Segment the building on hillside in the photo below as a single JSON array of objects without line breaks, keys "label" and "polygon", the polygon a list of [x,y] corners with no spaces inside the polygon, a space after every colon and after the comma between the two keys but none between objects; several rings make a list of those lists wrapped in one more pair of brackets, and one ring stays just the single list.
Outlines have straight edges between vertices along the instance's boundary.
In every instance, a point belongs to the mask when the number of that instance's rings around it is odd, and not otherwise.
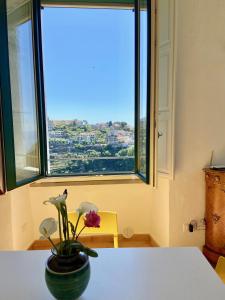
[{"label": "building on hillside", "polygon": [[90,132],[92,133],[88,132],[86,133],[85,131],[84,133],[80,133],[76,138],[76,141],[79,143],[85,143],[83,142],[90,144],[95,142],[96,140],[96,133],[94,132]]},{"label": "building on hillside", "polygon": [[52,130],[50,131],[49,132],[49,137],[52,138],[66,138],[68,137],[67,133],[66,133],[62,130]]},{"label": "building on hillside", "polygon": [[134,137],[132,132],[128,132],[123,130],[111,130],[107,135],[107,143],[111,145],[118,145],[118,144],[125,147],[129,146],[134,144]]},{"label": "building on hillside", "polygon": [[54,127],[54,122],[48,118],[47,120],[48,128],[49,131],[52,131]]}]

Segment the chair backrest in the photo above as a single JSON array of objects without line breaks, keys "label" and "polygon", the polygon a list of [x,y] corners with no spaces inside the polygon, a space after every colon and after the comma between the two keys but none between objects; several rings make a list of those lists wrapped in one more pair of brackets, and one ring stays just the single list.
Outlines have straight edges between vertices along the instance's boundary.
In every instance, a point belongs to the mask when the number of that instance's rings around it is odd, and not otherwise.
[{"label": "chair backrest", "polygon": [[[100,227],[98,228],[90,228],[86,227],[82,232],[82,233],[87,234],[112,234],[114,237],[114,247],[117,248],[118,246],[118,231],[117,214],[116,212],[106,211],[98,211],[98,215],[100,216],[101,220]],[[75,226],[78,216],[79,215],[75,212],[69,212],[68,214],[68,218],[72,223]],[[77,229],[77,234],[81,230],[84,224],[83,219],[82,221],[82,216]]]},{"label": "chair backrest", "polygon": [[217,273],[225,284],[225,257],[221,256],[219,258],[215,269]]}]

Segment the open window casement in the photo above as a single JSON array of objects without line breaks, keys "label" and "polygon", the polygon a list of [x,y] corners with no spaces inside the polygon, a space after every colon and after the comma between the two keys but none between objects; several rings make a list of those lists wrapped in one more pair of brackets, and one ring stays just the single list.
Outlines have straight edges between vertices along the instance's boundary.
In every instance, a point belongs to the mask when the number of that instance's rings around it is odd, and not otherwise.
[{"label": "open window casement", "polygon": [[136,92],[136,99],[137,107],[136,111],[137,115],[136,127],[137,145],[137,165],[137,174],[147,183],[155,186],[156,167],[155,160],[156,147],[155,143],[156,125],[156,119],[155,115],[156,107],[155,81],[156,55],[155,46],[156,48],[155,37],[155,15],[156,9],[154,1],[140,1],[138,10],[139,12],[139,28],[137,35],[139,34],[139,46],[137,46],[136,54],[137,56],[136,60],[139,61],[139,72],[136,72],[138,78],[138,82]]},{"label": "open window casement", "polygon": [[[8,0],[1,1],[0,8],[1,19],[0,40],[4,47],[0,59],[0,80],[2,92],[3,129],[5,173],[7,189],[10,190],[19,186],[36,180],[47,175],[47,159],[48,155],[46,131],[46,123],[43,74],[41,24],[41,9],[45,7],[73,7],[123,9],[133,9],[134,13],[135,27],[134,45],[135,53],[135,97],[134,101],[135,111],[135,172],[143,181],[154,186],[155,178],[155,134],[156,130],[155,111],[155,6],[154,2],[139,0],[132,2],[130,0],[98,1],[91,0],[87,1],[38,1]],[[80,174],[69,174],[74,176]]]},{"label": "open window casement", "polygon": [[44,140],[42,140],[43,134],[41,116],[42,95],[41,70],[41,62],[39,59],[39,31],[38,27],[40,23],[40,3],[37,1],[17,1],[9,0],[1,1],[0,9],[1,13],[1,27],[0,34],[2,49],[4,48],[0,60],[1,68],[0,75],[1,79],[2,97],[3,127],[6,179],[7,189],[9,190],[35,180],[43,176],[44,172],[42,161]]},{"label": "open window casement", "polygon": [[174,159],[174,109],[174,39],[174,29],[175,5],[174,0],[158,0],[158,7],[157,21],[158,27],[158,43],[157,47],[158,57],[158,70],[157,74],[158,86],[158,173],[171,177],[173,177]]}]

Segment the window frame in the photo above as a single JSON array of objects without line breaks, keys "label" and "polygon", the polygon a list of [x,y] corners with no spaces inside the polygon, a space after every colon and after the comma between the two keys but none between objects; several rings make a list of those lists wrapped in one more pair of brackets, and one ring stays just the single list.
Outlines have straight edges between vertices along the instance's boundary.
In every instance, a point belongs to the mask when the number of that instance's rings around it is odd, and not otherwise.
[{"label": "window frame", "polygon": [[[154,131],[150,131],[152,127],[155,128],[155,121],[152,124],[151,120],[155,120],[154,114],[154,99],[151,95],[154,85],[152,84],[154,79],[152,75],[152,32],[152,25],[153,13],[156,12],[152,9],[153,5],[152,0],[146,1],[147,5],[146,9],[147,13],[147,88],[146,111],[146,172],[146,176],[143,175],[140,170],[141,166],[140,165],[139,149],[140,129],[140,69],[141,51],[140,53],[141,45],[141,39],[140,35],[141,23],[141,13],[140,15],[141,8],[140,4],[141,0],[135,0],[135,147],[136,173],[140,178],[140,179],[146,183],[154,186],[154,181],[150,179],[155,177],[153,176],[154,172],[154,159],[150,159],[153,152],[154,144],[155,144]],[[151,140],[153,141],[152,146],[151,145]]]},{"label": "window frame", "polygon": [[[135,17],[134,24],[135,22],[134,32],[136,38],[135,30],[137,28],[136,23],[136,19],[137,11],[136,7],[137,3],[142,0],[133,0],[135,1],[129,0],[96,0],[80,0],[72,0],[68,1],[64,0],[41,0],[41,9],[48,8],[64,7],[67,8],[92,8],[111,9],[109,8],[116,9],[129,9],[134,8]],[[136,97],[134,94],[134,133],[135,131],[134,138],[134,151],[135,155],[134,160],[134,170],[129,172],[129,171],[108,172],[84,173],[72,173],[63,175],[59,174],[49,174],[46,167],[46,173],[45,178],[51,178],[53,177],[58,178],[63,177],[61,178],[68,177],[70,178],[75,177],[96,177],[103,176],[108,177],[112,176],[125,175],[132,175],[130,176],[136,175],[148,184],[149,182],[148,180],[144,180],[142,176],[137,172],[136,153],[137,142],[136,139],[136,120],[138,116],[136,112],[136,103],[135,101]],[[137,70],[137,66],[135,66],[134,74],[136,77]],[[135,42],[134,48],[136,53],[136,40]],[[46,153],[46,157],[48,158],[48,153]],[[136,57],[135,60],[136,62]],[[136,78],[135,81],[136,83]],[[47,124],[46,127],[47,129]]]},{"label": "window frame", "polygon": [[[40,168],[40,173],[36,176],[17,182],[16,177],[14,140],[12,106],[11,100],[10,79],[7,24],[6,0],[0,1],[0,44],[4,45],[2,53],[0,57],[0,87],[2,90],[3,129],[5,174],[7,190],[11,190],[18,187],[32,182],[42,178],[62,177],[101,176],[122,175],[136,175],[144,182],[153,186],[155,185],[155,174],[156,170],[155,157],[156,147],[155,138],[157,130],[155,114],[155,36],[155,0],[149,0],[149,5],[147,5],[147,43],[148,47],[147,52],[147,83],[146,116],[146,177],[139,173],[139,153],[138,148],[139,136],[138,134],[139,130],[140,100],[140,0],[135,0],[135,46],[135,116],[135,168],[134,172],[123,172],[91,174],[76,174],[52,175],[47,173],[48,157],[47,148],[47,122],[45,106],[44,84],[41,28],[41,11],[42,5],[47,7],[57,5],[58,6],[81,7],[86,6],[97,7],[94,0],[85,1],[85,0],[78,1],[70,0],[72,1],[32,0],[32,19],[33,41],[34,66],[35,84],[37,103],[37,115],[39,138]],[[106,3],[102,0],[101,8],[107,8],[112,7],[112,4]],[[114,0],[113,7],[116,5],[121,9],[121,1]],[[129,7],[129,1],[124,0],[125,7]]]},{"label": "window frame", "polygon": [[0,1],[0,44],[3,45],[0,57],[0,85],[2,92],[2,97],[1,101],[2,109],[2,126],[4,150],[4,156],[5,174],[6,186],[8,191],[32,182],[45,176],[45,139],[43,138],[45,134],[45,124],[44,120],[45,114],[43,107],[44,99],[41,56],[40,33],[41,35],[40,26],[40,1],[31,0],[32,12],[31,12],[33,56],[34,67],[35,95],[37,112],[38,134],[40,163],[39,168],[39,174],[19,181],[16,180],[16,172],[15,149],[14,140],[13,119],[10,76],[9,54],[8,43],[7,5],[7,0]]},{"label": "window frame", "polygon": [[[129,7],[129,2],[134,3],[135,19],[135,61],[135,97],[134,101],[135,107],[135,140],[134,144],[135,152],[135,165],[134,172],[110,172],[98,174],[90,174],[84,173],[80,174],[52,175],[47,173],[47,177],[93,176],[97,176],[101,175],[105,176],[110,175],[126,174],[137,175],[143,181],[148,184],[153,184],[155,181],[150,179],[154,177],[154,170],[155,166],[154,159],[151,159],[151,153],[155,153],[155,133],[151,129],[152,125],[155,130],[154,101],[154,97],[152,93],[153,88],[154,88],[152,72],[152,60],[153,56],[151,55],[152,41],[152,19],[154,22],[154,16],[155,10],[151,8],[154,7],[154,1],[149,1],[147,5],[147,46],[148,44],[147,53],[147,82],[152,83],[147,85],[146,114],[146,177],[140,173],[139,152],[139,133],[140,97],[140,0],[128,1],[113,0],[111,1],[98,1],[98,3],[94,0],[79,0],[81,1],[72,0],[68,1],[64,0],[42,0],[41,3],[43,7],[69,7],[108,8],[112,7],[113,8],[118,7],[118,9],[122,7],[126,8],[133,7],[131,4]],[[125,4],[121,4],[122,1]]]}]

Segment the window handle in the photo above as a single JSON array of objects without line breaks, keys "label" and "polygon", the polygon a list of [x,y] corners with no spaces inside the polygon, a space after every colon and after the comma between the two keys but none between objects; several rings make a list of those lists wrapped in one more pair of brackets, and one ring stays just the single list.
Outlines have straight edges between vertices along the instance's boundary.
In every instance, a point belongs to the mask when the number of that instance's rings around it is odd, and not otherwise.
[{"label": "window handle", "polygon": [[159,131],[158,132],[158,137],[159,139],[162,135],[163,137],[163,133]]}]

